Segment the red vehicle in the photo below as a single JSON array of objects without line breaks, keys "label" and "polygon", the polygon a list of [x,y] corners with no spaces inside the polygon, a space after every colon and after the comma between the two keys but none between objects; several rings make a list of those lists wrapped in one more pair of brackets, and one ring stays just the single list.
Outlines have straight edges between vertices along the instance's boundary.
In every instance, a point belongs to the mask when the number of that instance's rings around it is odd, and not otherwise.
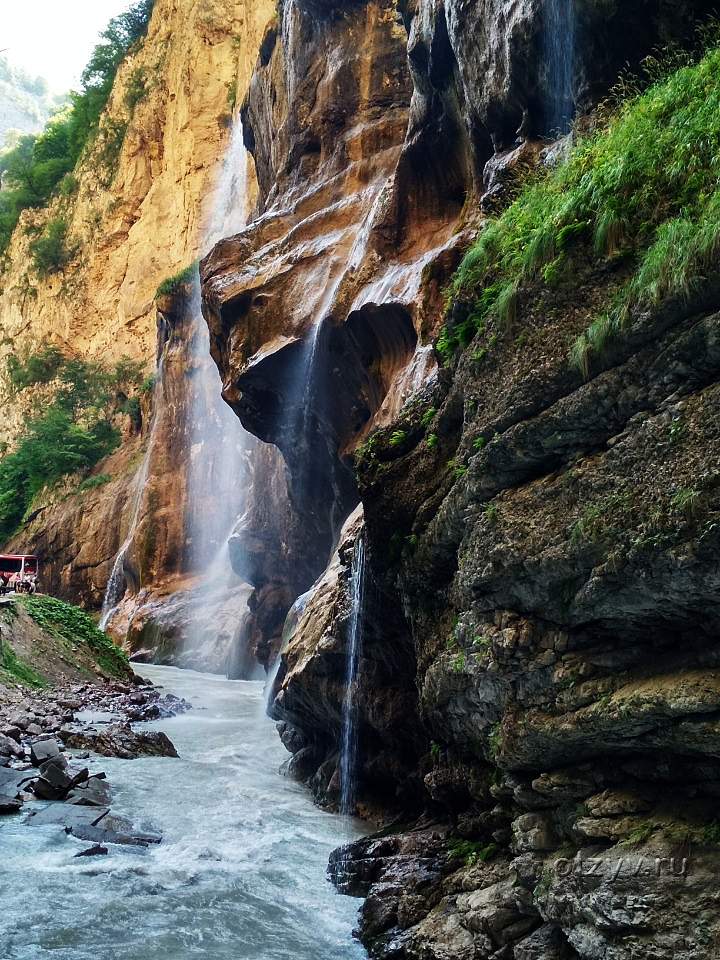
[{"label": "red vehicle", "polygon": [[39,567],[38,557],[31,555],[0,555],[0,593],[4,594],[13,591],[19,593],[36,593]]}]

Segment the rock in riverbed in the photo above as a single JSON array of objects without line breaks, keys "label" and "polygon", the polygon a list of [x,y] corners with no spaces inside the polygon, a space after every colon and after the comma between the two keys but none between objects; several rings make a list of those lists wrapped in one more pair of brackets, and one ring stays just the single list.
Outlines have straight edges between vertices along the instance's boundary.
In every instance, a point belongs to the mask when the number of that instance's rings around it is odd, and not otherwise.
[{"label": "rock in riverbed", "polygon": [[122,759],[131,759],[144,756],[178,757],[178,753],[167,735],[160,731],[136,732],[128,724],[118,723],[112,724],[103,730],[63,728],[60,734],[67,747],[78,749],[87,749],[104,756],[116,757]]}]

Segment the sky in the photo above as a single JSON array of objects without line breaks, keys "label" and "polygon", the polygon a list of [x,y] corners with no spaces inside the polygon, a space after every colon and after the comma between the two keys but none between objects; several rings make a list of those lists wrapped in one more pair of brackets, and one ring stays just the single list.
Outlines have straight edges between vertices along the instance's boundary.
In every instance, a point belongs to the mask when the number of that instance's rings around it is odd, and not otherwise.
[{"label": "sky", "polygon": [[80,75],[98,38],[99,33],[111,18],[131,6],[130,0],[0,0],[0,46],[11,65],[22,68],[33,76],[40,75],[46,79],[54,93],[63,93],[79,85]]}]

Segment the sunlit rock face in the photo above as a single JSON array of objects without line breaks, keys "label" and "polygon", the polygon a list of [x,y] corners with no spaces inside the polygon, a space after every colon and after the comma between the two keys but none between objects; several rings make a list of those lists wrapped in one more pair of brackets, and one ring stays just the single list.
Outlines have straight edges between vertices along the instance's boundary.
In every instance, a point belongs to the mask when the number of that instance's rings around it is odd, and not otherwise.
[{"label": "sunlit rock face", "polygon": [[[46,209],[25,211],[14,235],[0,279],[0,395],[5,413],[0,428],[0,439],[13,443],[25,419],[46,399],[42,389],[30,388],[10,398],[4,374],[7,353],[32,351],[52,343],[70,355],[112,364],[125,354],[145,362],[152,372],[158,355],[156,291],[160,283],[203,253],[203,222],[228,144],[231,118],[229,90],[245,92],[264,30],[275,9],[271,0],[157,0],[146,38],[119,68],[105,119],[128,127],[114,166],[106,169],[93,147],[77,169],[78,190],[72,197],[54,199]],[[40,553],[43,589],[98,610],[118,551],[128,532],[138,471],[146,452],[153,413],[148,393],[142,397],[142,425],[133,425],[129,417],[117,417],[124,444],[95,471],[111,478],[106,484],[77,493],[77,478],[38,504],[38,511],[7,548]],[[196,364],[187,350],[187,330],[179,323],[168,346],[166,402],[140,511],[140,528],[129,557],[130,603],[143,586],[167,592],[169,582],[185,578],[186,447],[186,411],[197,377]],[[58,215],[66,218],[79,252],[62,273],[42,280],[34,276],[29,249],[32,231]],[[130,111],[125,98],[134,75],[149,77],[146,96]],[[234,497],[235,491],[225,488],[217,496]]]}]

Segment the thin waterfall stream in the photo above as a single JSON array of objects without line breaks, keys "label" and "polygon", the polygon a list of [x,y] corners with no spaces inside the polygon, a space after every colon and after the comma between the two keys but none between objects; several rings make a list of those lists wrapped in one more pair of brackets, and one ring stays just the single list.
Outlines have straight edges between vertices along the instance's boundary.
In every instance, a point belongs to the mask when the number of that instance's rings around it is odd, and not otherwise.
[{"label": "thin waterfall stream", "polygon": [[152,415],[149,435],[144,455],[133,484],[132,503],[129,526],[126,536],[115,558],[105,590],[99,623],[100,629],[105,630],[124,594],[126,588],[127,574],[125,562],[139,523],[142,505],[152,457],[163,398],[163,376],[164,356],[162,353],[158,362],[151,407]]},{"label": "thin waterfall stream", "polygon": [[545,0],[543,11],[543,47],[546,75],[546,129],[550,136],[564,135],[569,131],[575,115],[575,95],[576,23],[575,0]]},{"label": "thin waterfall stream", "polygon": [[345,690],[342,712],[342,735],[340,757],[341,790],[340,811],[345,817],[355,814],[358,741],[356,692],[359,658],[361,652],[363,613],[365,589],[365,552],[364,537],[360,533],[355,544],[351,566],[350,595],[351,607],[347,638]]}]

